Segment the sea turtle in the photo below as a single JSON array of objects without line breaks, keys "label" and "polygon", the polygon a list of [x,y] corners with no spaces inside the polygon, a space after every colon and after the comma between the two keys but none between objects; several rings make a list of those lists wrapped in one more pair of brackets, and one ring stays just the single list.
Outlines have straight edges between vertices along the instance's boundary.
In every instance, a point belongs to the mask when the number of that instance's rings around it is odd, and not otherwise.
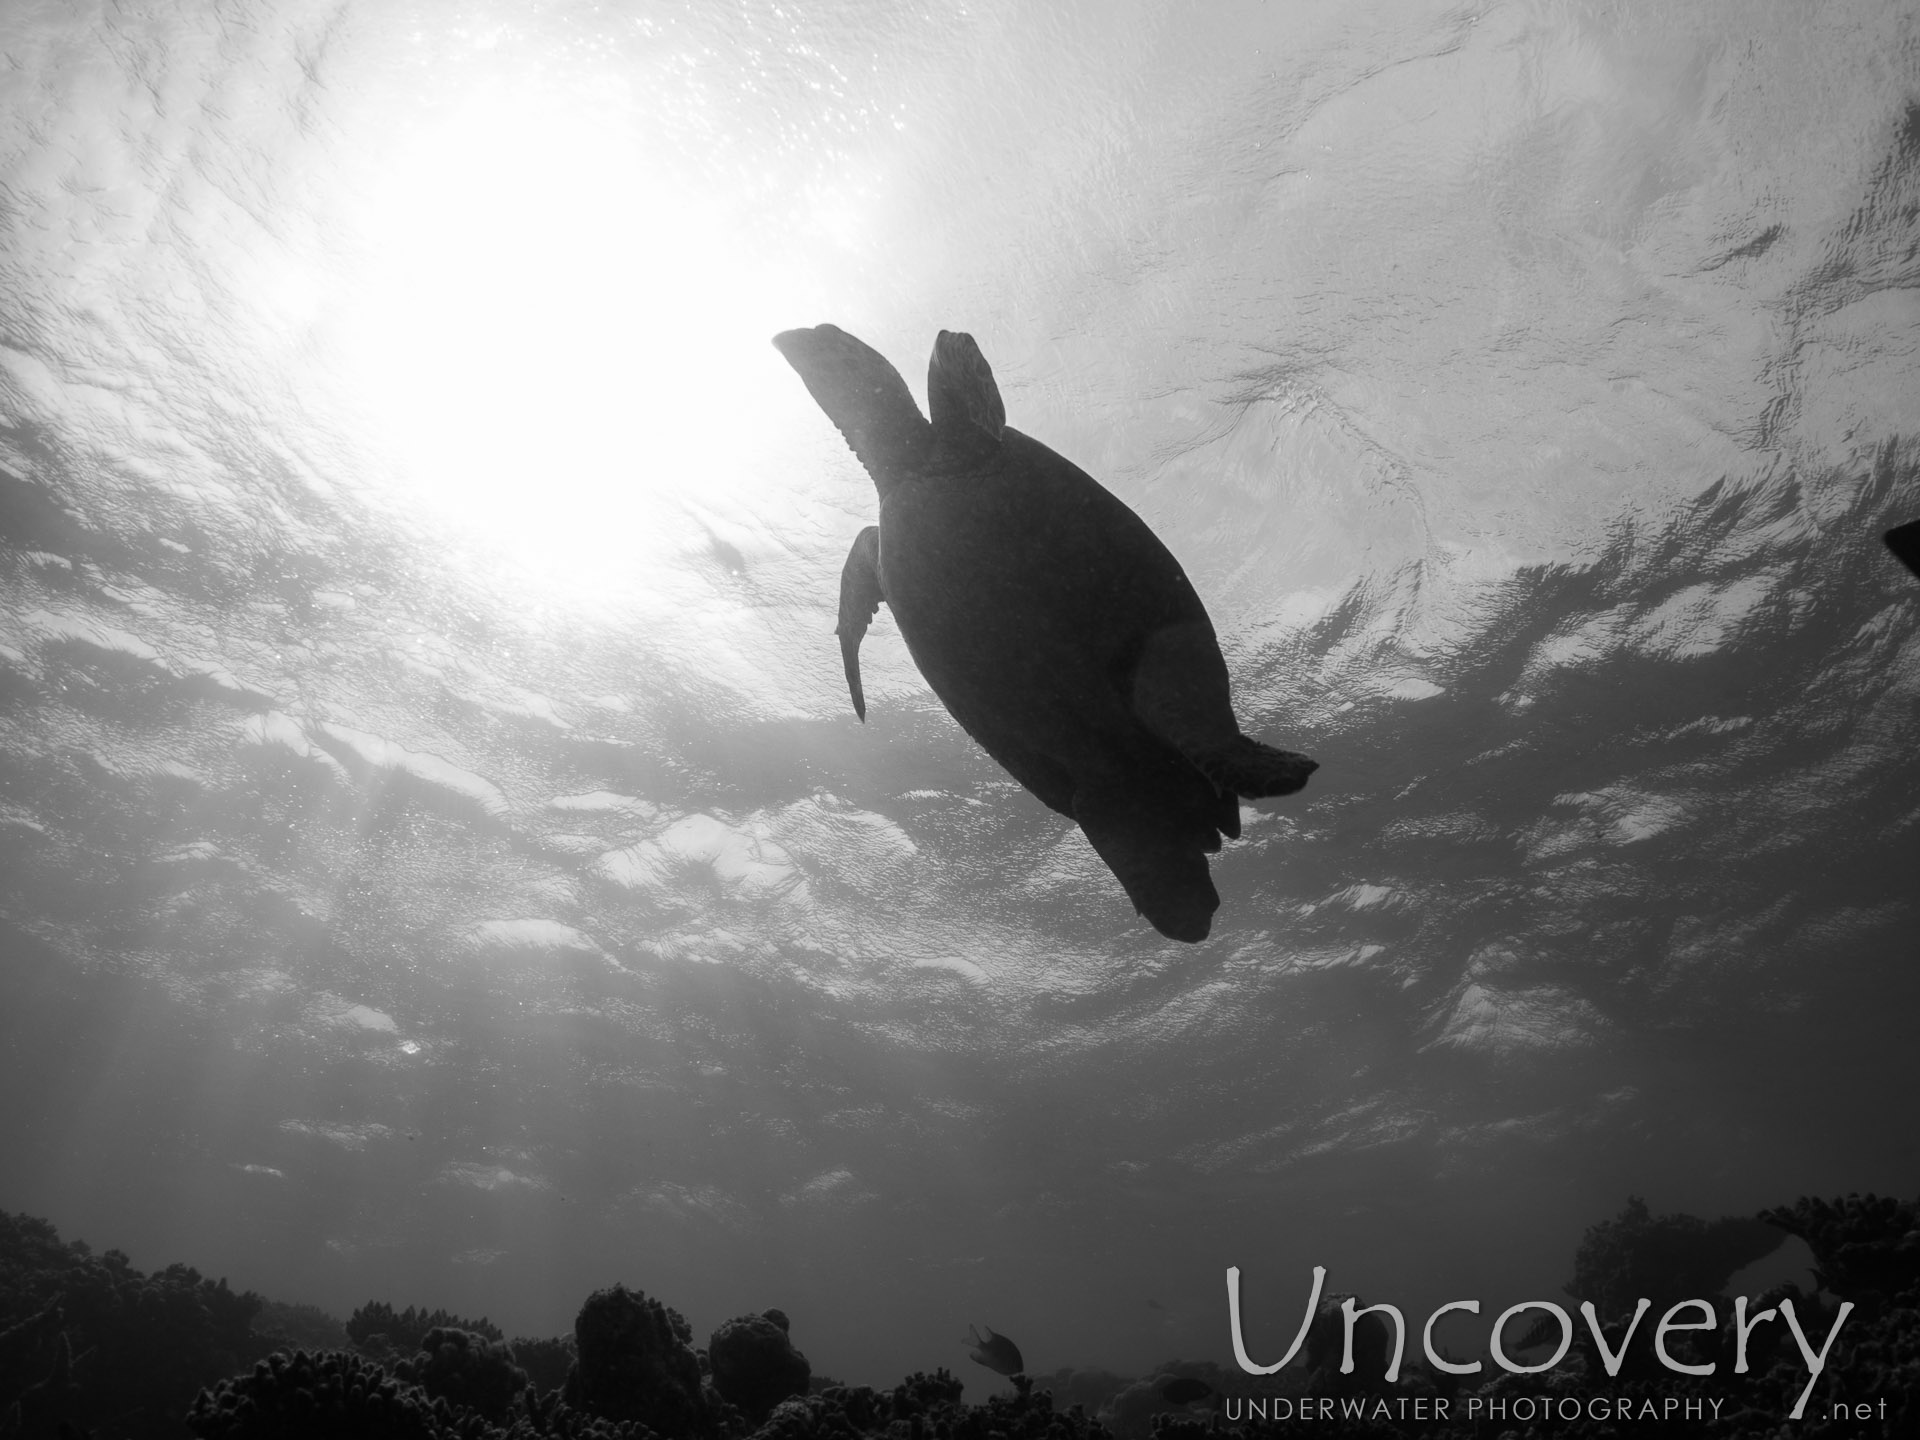
[{"label": "sea turtle", "polygon": [[1218,901],[1205,858],[1240,833],[1238,799],[1290,794],[1302,788],[1317,762],[1243,737],[1232,709],[1227,670],[1205,608],[1176,559],[1135,513],[1074,464],[1010,426],[989,365],[970,334],[940,331],[928,374],[929,423],[894,367],[878,352],[834,325],[782,332],[773,340],[875,481],[880,522],[859,532],[843,569],[837,630],[854,709],[865,720],[858,647],[881,601],[887,602],[919,670],[959,724],[1011,774],[1050,807],[1076,820],[1140,912],[1164,935],[1189,942],[1205,939]]}]

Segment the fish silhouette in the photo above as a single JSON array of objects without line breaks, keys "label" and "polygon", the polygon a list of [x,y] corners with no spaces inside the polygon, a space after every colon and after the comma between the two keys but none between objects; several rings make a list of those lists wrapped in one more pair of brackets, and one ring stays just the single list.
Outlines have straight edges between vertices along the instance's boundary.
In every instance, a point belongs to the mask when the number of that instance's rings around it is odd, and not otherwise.
[{"label": "fish silhouette", "polygon": [[961,1343],[971,1345],[970,1359],[1003,1375],[1015,1375],[1023,1372],[1024,1366],[1020,1351],[1016,1344],[1006,1336],[997,1334],[988,1327],[976,1328],[970,1325],[970,1337]]}]

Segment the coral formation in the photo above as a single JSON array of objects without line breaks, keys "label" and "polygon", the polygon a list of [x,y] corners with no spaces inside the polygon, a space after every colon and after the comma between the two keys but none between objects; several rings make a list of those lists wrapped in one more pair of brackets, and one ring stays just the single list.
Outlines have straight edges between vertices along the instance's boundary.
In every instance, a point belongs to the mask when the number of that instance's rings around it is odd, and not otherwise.
[{"label": "coral formation", "polygon": [[575,1336],[578,1359],[563,1388],[566,1404],[614,1420],[635,1420],[666,1437],[710,1435],[714,1425],[703,1390],[699,1362],[691,1345],[692,1331],[682,1316],[657,1300],[617,1284],[610,1289],[593,1292],[576,1319]]},{"label": "coral formation", "polygon": [[723,1322],[712,1334],[707,1347],[714,1390],[758,1424],[783,1400],[808,1394],[811,1371],[805,1356],[794,1347],[789,1337],[787,1316],[776,1309],[757,1315],[746,1315]]},{"label": "coral formation", "polygon": [[1630,1196],[1620,1215],[1589,1228],[1576,1253],[1574,1274],[1564,1290],[1577,1301],[1591,1301],[1601,1318],[1608,1321],[1630,1316],[1639,1297],[1649,1298],[1656,1313],[1687,1297],[1719,1295],[1734,1273],[1775,1250],[1783,1234],[1763,1217],[1726,1217],[1710,1222],[1683,1213],[1653,1217],[1643,1198]]},{"label": "coral formation", "polygon": [[1063,1408],[1078,1406],[1092,1414],[1110,1407],[1115,1398],[1135,1384],[1134,1380],[1105,1369],[1096,1367],[1083,1369],[1065,1368],[1032,1378],[1035,1389],[1052,1394],[1055,1404]]},{"label": "coral formation", "polygon": [[369,1440],[440,1440],[447,1432],[445,1411],[438,1418],[420,1388],[401,1381],[370,1360],[353,1352],[277,1352],[256,1365],[251,1375],[225,1381],[198,1396],[187,1416],[188,1429],[200,1440],[333,1440],[346,1433]]},{"label": "coral formation", "polygon": [[334,1350],[351,1348],[352,1342],[346,1328],[338,1318],[312,1305],[264,1300],[253,1322],[254,1332],[273,1344],[274,1349]]},{"label": "coral formation", "polygon": [[527,1373],[531,1386],[540,1393],[560,1390],[577,1356],[571,1336],[538,1339],[516,1337],[510,1346],[514,1362]]},{"label": "coral formation", "polygon": [[394,1368],[397,1375],[420,1386],[430,1396],[446,1400],[452,1407],[470,1409],[491,1421],[505,1421],[517,1395],[529,1385],[527,1373],[514,1362],[512,1351],[503,1341],[461,1329],[436,1326],[424,1336],[418,1355]]},{"label": "coral formation", "polygon": [[[1750,1302],[1750,1314],[1792,1304],[1797,1323],[1816,1345],[1835,1333],[1824,1371],[1813,1381],[1797,1343],[1777,1318],[1751,1330],[1744,1374],[1735,1369],[1741,1342],[1727,1305],[1719,1329],[1668,1334],[1668,1355],[1714,1372],[1688,1375],[1652,1362],[1651,1322],[1637,1328],[1626,1366],[1607,1376],[1589,1340],[1548,1371],[1438,1377],[1410,1359],[1394,1383],[1384,1380],[1385,1327],[1373,1316],[1356,1326],[1354,1372],[1340,1374],[1345,1332],[1337,1296],[1326,1298],[1309,1331],[1306,1362],[1253,1383],[1209,1363],[1174,1363],[1135,1383],[1100,1370],[1011,1379],[1011,1392],[967,1406],[961,1381],[945,1369],[911,1375],[889,1390],[814,1381],[778,1310],[725,1321],[700,1353],[686,1319],[657,1299],[619,1285],[593,1293],[580,1310],[573,1339],[503,1341],[496,1327],[419,1323],[445,1313],[364,1305],[341,1330],[359,1349],[261,1351],[273,1341],[245,1324],[268,1306],[178,1265],[146,1277],[114,1251],[96,1259],[84,1244],[63,1245],[45,1221],[0,1214],[0,1440],[39,1435],[237,1440],[348,1436],[382,1440],[1101,1440],[1215,1440],[1226,1434],[1269,1440],[1299,1431],[1298,1414],[1232,1415],[1228,1398],[1314,1403],[1314,1432],[1347,1437],[1550,1433],[1571,1440],[1666,1429],[1721,1436],[1898,1436],[1920,1432],[1920,1205],[1867,1195],[1768,1210],[1764,1235],[1747,1222],[1652,1215],[1637,1198],[1582,1239],[1570,1290],[1618,1317],[1650,1290],[1712,1295],[1767,1235],[1798,1234],[1813,1248],[1822,1291],[1811,1295],[1785,1284]],[[274,1307],[273,1334],[340,1329],[312,1307]],[[1801,1420],[1786,1421],[1804,1391],[1809,1400]],[[1585,1408],[1598,1395],[1611,1406],[1603,1415]]]},{"label": "coral formation", "polygon": [[[404,1357],[417,1352],[430,1331],[443,1328],[461,1330],[495,1341],[504,1341],[504,1333],[484,1317],[477,1320],[465,1319],[439,1309],[429,1311],[411,1306],[397,1313],[385,1302],[373,1301],[355,1310],[345,1325],[346,1335],[364,1353],[386,1348]],[[377,1343],[381,1338],[386,1342],[384,1347]]]},{"label": "coral formation", "polygon": [[1316,1378],[1315,1393],[1340,1396],[1387,1388],[1389,1383],[1384,1379],[1394,1338],[1384,1317],[1378,1313],[1360,1314],[1353,1326],[1351,1370],[1344,1367],[1347,1356],[1347,1326],[1342,1302],[1353,1298],[1357,1310],[1365,1310],[1364,1300],[1343,1294],[1333,1294],[1322,1297],[1309,1328],[1306,1345],[1306,1361],[1309,1373]]},{"label": "coral formation", "polygon": [[0,1369],[0,1418],[19,1405],[24,1425],[30,1408],[49,1434],[63,1423],[82,1433],[112,1424],[126,1434],[126,1415],[156,1416],[154,1433],[180,1434],[178,1420],[201,1387],[248,1367],[271,1347],[252,1327],[262,1302],[258,1296],[238,1293],[182,1264],[146,1275],[115,1249],[96,1256],[84,1242],[62,1244],[54,1227],[42,1219],[0,1212]]},{"label": "coral formation", "polygon": [[1920,1284],[1920,1202],[1902,1202],[1889,1197],[1853,1194],[1835,1202],[1802,1197],[1795,1205],[1764,1211],[1760,1219],[1806,1241],[1817,1262],[1816,1278],[1821,1288],[1848,1299],[1868,1300],[1894,1296]]},{"label": "coral formation", "polygon": [[1052,1390],[1056,1404],[1082,1403],[1101,1417],[1107,1426],[1124,1440],[1149,1435],[1156,1416],[1187,1413],[1188,1406],[1198,1400],[1241,1388],[1238,1372],[1231,1376],[1214,1364],[1175,1361],[1143,1379],[1129,1383],[1123,1381],[1115,1391],[1088,1404],[1085,1398],[1094,1388],[1085,1380]]}]

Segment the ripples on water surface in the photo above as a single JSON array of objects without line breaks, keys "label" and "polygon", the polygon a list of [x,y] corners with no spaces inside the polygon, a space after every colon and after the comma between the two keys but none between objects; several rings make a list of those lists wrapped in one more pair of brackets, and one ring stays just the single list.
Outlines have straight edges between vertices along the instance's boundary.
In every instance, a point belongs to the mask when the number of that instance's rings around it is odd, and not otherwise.
[{"label": "ripples on water surface", "polygon": [[[1877,538],[1920,511],[1914,436],[1920,279],[1920,34],[1909,5],[973,7],[379,6],[10,7],[0,21],[0,841],[5,925],[0,1200],[154,1266],[179,1259],[288,1300],[441,1304],[533,1334],[562,1330],[588,1289],[623,1278],[686,1309],[696,1326],[779,1304],[817,1369],[875,1383],[960,1358],[968,1321],[1017,1335],[1035,1369],[1225,1354],[1223,1268],[1292,1297],[1319,1262],[1337,1287],[1405,1304],[1554,1295],[1580,1232],[1627,1196],[1711,1216],[1847,1189],[1915,1190],[1914,966],[1920,589]],[[1157,527],[1211,604],[1250,730],[1323,762],[1297,800],[1264,803],[1214,867],[1224,903],[1206,945],[1171,945],[1138,921],[1080,836],[972,749],[920,682],[884,615],[866,648],[870,724],[851,717],[831,636],[838,567],[873,492],[767,341],[821,319],[844,324],[917,378],[937,328],[972,331],[998,370],[1012,421],[1094,471]]]}]

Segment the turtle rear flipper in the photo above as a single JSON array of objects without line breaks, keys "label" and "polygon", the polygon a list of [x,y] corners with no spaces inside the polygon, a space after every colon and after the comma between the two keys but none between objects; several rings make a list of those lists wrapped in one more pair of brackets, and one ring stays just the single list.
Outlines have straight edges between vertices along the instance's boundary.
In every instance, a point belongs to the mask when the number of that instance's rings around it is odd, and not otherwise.
[{"label": "turtle rear flipper", "polygon": [[1319,764],[1304,755],[1271,747],[1241,734],[1232,709],[1227,672],[1210,623],[1204,618],[1160,626],[1147,636],[1135,661],[1131,677],[1131,703],[1141,722],[1199,769],[1222,795],[1254,799],[1287,795],[1299,791]]},{"label": "turtle rear flipper", "polygon": [[1916,577],[1920,577],[1920,521],[1911,521],[1888,530],[1884,535],[1884,542],[1892,552]]},{"label": "turtle rear flipper", "polygon": [[859,647],[879,605],[885,598],[879,575],[879,532],[877,526],[867,526],[858,533],[850,550],[842,572],[836,633],[839,637],[845,674],[856,715],[864,722],[865,704],[859,661]]},{"label": "turtle rear flipper", "polygon": [[1252,799],[1290,795],[1302,789],[1318,766],[1317,762],[1304,755],[1271,747],[1245,736],[1238,736],[1232,741],[1203,754],[1192,756],[1193,763],[1224,793]]},{"label": "turtle rear flipper", "polygon": [[1074,795],[1074,814],[1092,846],[1120,882],[1135,907],[1163,936],[1190,943],[1206,939],[1219,899],[1208,870],[1206,850],[1219,848],[1218,834],[1209,826],[1204,837],[1168,825],[1165,810],[1123,783],[1111,782],[1099,785],[1082,785]]}]

